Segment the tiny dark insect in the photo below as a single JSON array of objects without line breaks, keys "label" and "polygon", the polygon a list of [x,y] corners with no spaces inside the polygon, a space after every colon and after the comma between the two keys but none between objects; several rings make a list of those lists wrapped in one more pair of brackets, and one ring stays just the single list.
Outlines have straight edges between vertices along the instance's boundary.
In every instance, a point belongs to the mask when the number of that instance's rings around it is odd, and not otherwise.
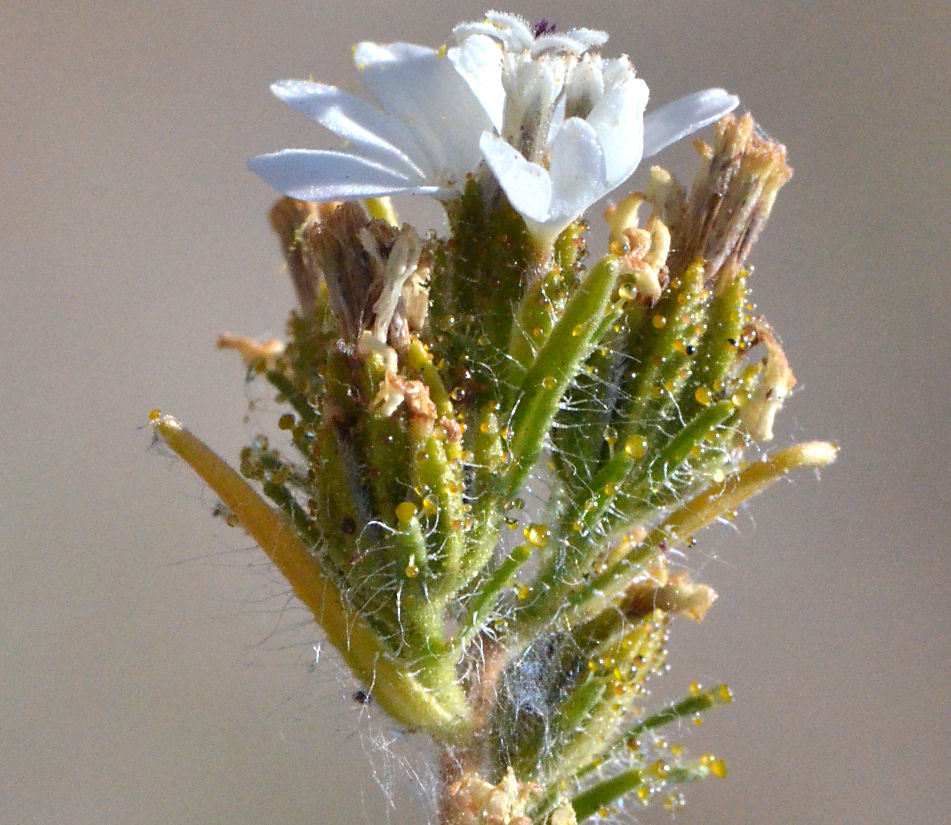
[{"label": "tiny dark insect", "polygon": [[372,703],[373,699],[372,695],[367,691],[363,689],[357,689],[352,695],[353,701],[361,705],[368,705]]}]

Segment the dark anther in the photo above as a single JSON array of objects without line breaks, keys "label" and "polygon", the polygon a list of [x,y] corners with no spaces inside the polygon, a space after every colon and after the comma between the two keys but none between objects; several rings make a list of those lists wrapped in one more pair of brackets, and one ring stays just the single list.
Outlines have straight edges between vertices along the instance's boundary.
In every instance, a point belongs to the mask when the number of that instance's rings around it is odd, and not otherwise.
[{"label": "dark anther", "polygon": [[556,29],[556,23],[545,18],[543,18],[537,23],[536,23],[532,30],[534,37],[538,38],[539,37],[555,33]]}]

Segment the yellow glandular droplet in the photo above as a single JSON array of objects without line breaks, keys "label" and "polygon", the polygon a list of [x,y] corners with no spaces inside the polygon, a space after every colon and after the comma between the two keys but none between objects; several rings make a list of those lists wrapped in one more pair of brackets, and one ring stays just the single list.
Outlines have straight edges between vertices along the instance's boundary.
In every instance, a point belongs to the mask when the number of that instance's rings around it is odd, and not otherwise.
[{"label": "yellow glandular droplet", "polygon": [[658,780],[662,780],[666,778],[670,772],[670,767],[668,763],[663,760],[657,760],[648,767],[647,771]]},{"label": "yellow glandular droplet", "polygon": [[552,376],[545,376],[542,380],[542,384],[544,388],[549,389],[554,389],[557,385],[556,379]]},{"label": "yellow glandular droplet", "polygon": [[712,761],[709,765],[710,772],[717,778],[725,778],[727,774],[727,767],[724,760],[719,758]]},{"label": "yellow glandular droplet", "polygon": [[608,482],[604,485],[603,490],[606,495],[611,496],[615,495],[617,491],[617,485],[612,482]]},{"label": "yellow glandular droplet", "polygon": [[702,691],[702,685],[698,682],[694,682],[689,685],[689,691],[691,695],[695,697],[700,695]]},{"label": "yellow glandular droplet", "polygon": [[424,497],[422,501],[423,509],[424,513],[429,516],[433,516],[437,514],[439,510],[438,498],[431,494]]},{"label": "yellow glandular droplet", "polygon": [[534,337],[541,337],[544,333],[544,329],[540,326],[534,328],[532,333]]},{"label": "yellow glandular droplet", "polygon": [[694,394],[694,396],[697,402],[705,406],[710,404],[712,400],[712,396],[709,389],[705,387],[698,387]]},{"label": "yellow glandular droplet", "polygon": [[403,501],[395,507],[396,515],[400,523],[405,524],[410,522],[416,516],[416,505],[409,501]]},{"label": "yellow glandular droplet", "polygon": [[487,421],[483,421],[480,425],[480,431],[484,434],[489,434],[492,429]]},{"label": "yellow glandular droplet", "polygon": [[405,575],[409,578],[414,578],[419,574],[419,570],[415,562],[415,559],[411,559],[407,565],[404,570]]},{"label": "yellow glandular droplet", "polygon": [[154,421],[158,420],[161,416],[161,411],[157,408],[150,411],[148,415],[148,421]]},{"label": "yellow glandular droplet", "polygon": [[524,529],[524,536],[529,543],[539,548],[544,548],[549,543],[551,536],[551,531],[547,526],[537,523],[532,523]]},{"label": "yellow glandular droplet", "polygon": [[731,397],[731,401],[735,407],[739,408],[743,406],[748,399],[747,393],[739,391],[734,393]]},{"label": "yellow glandular droplet", "polygon": [[663,805],[668,812],[675,812],[684,808],[686,804],[685,796],[679,792],[669,794],[664,800]]},{"label": "yellow glandular droplet", "polygon": [[618,293],[621,298],[627,301],[635,300],[637,296],[637,291],[635,285],[631,283],[622,283],[618,288]]},{"label": "yellow glandular droplet", "polygon": [[683,339],[676,339],[672,345],[674,350],[681,352],[685,352],[685,344]]},{"label": "yellow glandular droplet", "polygon": [[451,391],[450,396],[452,400],[457,401],[462,400],[465,396],[465,390],[461,387],[456,387]]},{"label": "yellow glandular droplet", "polygon": [[714,483],[718,484],[722,483],[725,479],[725,474],[722,469],[718,468],[711,475],[711,479]]},{"label": "yellow glandular droplet", "polygon": [[584,326],[581,324],[576,324],[572,329],[571,333],[573,337],[577,337],[581,335],[584,331]]},{"label": "yellow glandular droplet", "polygon": [[517,594],[519,600],[523,601],[527,599],[531,593],[531,589],[528,585],[522,584],[518,589]]},{"label": "yellow glandular droplet", "polygon": [[650,798],[651,792],[650,788],[645,785],[638,788],[636,794],[639,800],[644,804],[648,804]]},{"label": "yellow glandular droplet", "polygon": [[643,457],[646,453],[647,443],[645,438],[639,435],[635,435],[628,439],[625,443],[624,449],[626,454],[633,460],[637,460]]},{"label": "yellow glandular droplet", "polygon": [[701,726],[704,722],[703,717],[699,714],[695,714],[692,719],[692,724],[697,727]]},{"label": "yellow glandular droplet", "polygon": [[652,323],[655,328],[660,329],[666,326],[668,320],[662,315],[655,315],[652,319]]},{"label": "yellow glandular droplet", "polygon": [[733,701],[733,694],[730,688],[725,684],[721,684],[717,690],[717,696],[719,700],[725,703],[729,703]]}]

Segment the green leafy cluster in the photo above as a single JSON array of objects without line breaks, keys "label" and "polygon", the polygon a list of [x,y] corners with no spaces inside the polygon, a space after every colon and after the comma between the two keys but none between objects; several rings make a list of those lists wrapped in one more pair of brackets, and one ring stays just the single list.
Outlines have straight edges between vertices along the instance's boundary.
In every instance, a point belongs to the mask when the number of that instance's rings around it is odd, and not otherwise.
[{"label": "green leafy cluster", "polygon": [[[250,372],[266,376],[284,409],[278,422],[289,446],[279,449],[261,435],[241,455],[241,473],[256,482],[315,567],[287,575],[328,632],[370,694],[400,723],[431,736],[445,752],[448,780],[475,774],[494,786],[511,770],[532,793],[526,814],[539,823],[569,799],[579,822],[620,798],[677,800],[665,790],[676,783],[723,772],[722,762],[709,755],[693,761],[661,742],[659,728],[731,699],[727,687],[693,688],[688,698],[660,708],[648,699],[648,679],[664,669],[669,621],[677,612],[700,618],[715,594],[671,567],[670,552],[700,528],[796,466],[832,460],[814,445],[801,445],[746,465],[746,448],[770,428],[771,417],[793,378],[766,323],[752,316],[744,259],[788,171],[780,150],[753,135],[751,122],[726,120],[689,194],[658,171],[644,199],[652,212],[645,231],[634,219],[614,220],[609,253],[589,263],[584,223],[570,226],[546,255],[534,248],[521,219],[498,194],[491,196],[474,179],[448,211],[449,233],[419,240],[412,285],[388,263],[411,229],[362,212],[316,211],[312,205],[283,200],[272,215],[303,305],[289,321],[287,346],[277,357],[251,354]],[[340,621],[320,611],[330,593]],[[757,343],[765,344],[766,358],[748,356]],[[362,640],[357,653],[344,625]],[[422,298],[426,317],[409,308]]]}]

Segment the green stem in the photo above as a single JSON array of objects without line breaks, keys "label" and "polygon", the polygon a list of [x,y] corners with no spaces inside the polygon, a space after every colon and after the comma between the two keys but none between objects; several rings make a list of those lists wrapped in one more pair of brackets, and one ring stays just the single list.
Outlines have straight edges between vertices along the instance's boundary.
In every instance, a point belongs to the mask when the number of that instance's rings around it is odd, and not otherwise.
[{"label": "green stem", "polygon": [[[648,769],[633,768],[595,785],[586,791],[572,798],[571,803],[579,823],[616,800],[646,785],[650,785],[654,790],[653,782],[657,779],[651,777]],[[662,786],[704,779],[712,773],[711,768],[701,761],[672,767],[663,778]]]},{"label": "green stem", "polygon": [[486,619],[491,615],[500,594],[509,585],[518,569],[531,558],[531,548],[525,545],[518,545],[496,570],[483,581],[472,596],[467,617],[463,623],[458,642],[460,651],[465,649],[469,643],[480,631]]},{"label": "green stem", "polygon": [[512,464],[506,479],[506,499],[515,495],[540,454],[547,434],[565,392],[595,342],[595,336],[602,327],[619,271],[617,260],[608,255],[594,266],[567,305],[564,312],[526,373],[522,383],[509,429],[513,434],[508,446]]},{"label": "green stem", "polygon": [[693,716],[713,707],[732,702],[733,698],[726,684],[722,684],[676,703],[667,706],[658,712],[642,720],[630,730],[628,737],[632,736],[670,724],[681,718],[688,716]]},{"label": "green stem", "polygon": [[167,415],[158,418],[153,424],[156,434],[194,470],[217,494],[253,537],[290,584],[295,594],[308,608],[358,678],[371,689],[381,707],[402,724],[427,731],[440,741],[456,741],[466,736],[471,725],[464,695],[458,685],[450,685],[438,694],[424,686],[387,652],[385,644],[360,615],[349,608],[338,590],[324,573],[315,557],[299,538],[293,526],[284,515],[270,507],[239,475],[205,444],[181,426],[177,420]]},{"label": "green stem", "polygon": [[571,596],[569,610],[565,620],[575,622],[592,617],[608,606],[611,601],[644,566],[663,542],[676,542],[688,537],[717,518],[768,487],[794,469],[801,467],[823,467],[834,461],[838,451],[836,446],[827,442],[807,442],[780,451],[762,460],[749,465],[720,484],[713,485],[669,516],[667,520],[601,574]]},{"label": "green stem", "polygon": [[571,800],[578,822],[581,822],[598,811],[602,807],[635,790],[645,783],[644,771],[640,769],[631,769],[594,786],[588,790],[576,796]]}]

